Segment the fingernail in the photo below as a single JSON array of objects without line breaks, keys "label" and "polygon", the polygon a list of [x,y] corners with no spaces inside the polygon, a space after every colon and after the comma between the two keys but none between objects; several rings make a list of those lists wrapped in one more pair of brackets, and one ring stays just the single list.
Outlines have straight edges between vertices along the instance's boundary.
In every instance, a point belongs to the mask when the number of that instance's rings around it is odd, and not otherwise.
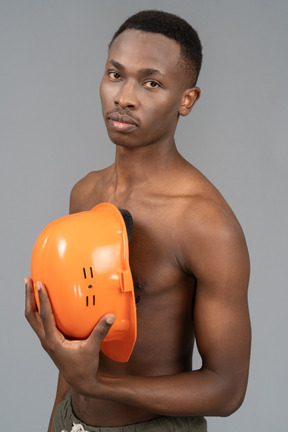
[{"label": "fingernail", "polygon": [[106,317],[106,322],[107,324],[112,325],[114,322],[116,318],[116,316],[114,315],[110,315]]},{"label": "fingernail", "polygon": [[41,290],[41,282],[36,282],[36,284],[38,292]]}]

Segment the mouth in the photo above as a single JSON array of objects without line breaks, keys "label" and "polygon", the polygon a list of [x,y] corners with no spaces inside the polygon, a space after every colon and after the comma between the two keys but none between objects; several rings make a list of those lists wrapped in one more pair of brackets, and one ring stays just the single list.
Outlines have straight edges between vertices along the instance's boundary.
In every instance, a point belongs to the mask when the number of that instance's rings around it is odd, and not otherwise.
[{"label": "mouth", "polygon": [[114,130],[116,131],[125,132],[129,132],[134,130],[138,127],[138,123],[133,119],[130,117],[126,115],[121,115],[117,113],[110,113],[112,114],[108,114],[107,118],[109,123]]}]

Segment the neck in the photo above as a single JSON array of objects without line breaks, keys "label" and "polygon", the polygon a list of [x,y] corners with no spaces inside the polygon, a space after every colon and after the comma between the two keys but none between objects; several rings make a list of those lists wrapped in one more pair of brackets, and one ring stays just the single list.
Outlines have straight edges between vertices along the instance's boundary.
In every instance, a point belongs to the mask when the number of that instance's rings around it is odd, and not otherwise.
[{"label": "neck", "polygon": [[176,148],[174,140],[170,146],[160,147],[151,145],[146,147],[136,148],[117,147],[112,183],[115,191],[131,193],[131,191],[143,188],[149,188],[149,185],[159,185],[170,176],[182,158]]}]

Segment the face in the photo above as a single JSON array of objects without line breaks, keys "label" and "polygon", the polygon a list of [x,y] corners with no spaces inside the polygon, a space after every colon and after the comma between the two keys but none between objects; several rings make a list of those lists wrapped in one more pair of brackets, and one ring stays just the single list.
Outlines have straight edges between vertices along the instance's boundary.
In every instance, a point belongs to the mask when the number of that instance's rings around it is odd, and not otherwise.
[{"label": "face", "polygon": [[199,95],[194,94],[192,104],[184,85],[179,64],[180,48],[177,42],[160,34],[149,33],[136,30],[125,30],[114,41],[110,48],[104,74],[100,88],[100,92],[103,116],[105,121],[109,137],[115,143],[122,146],[145,146],[157,143],[166,143],[174,140],[174,135],[179,115],[187,115]]}]

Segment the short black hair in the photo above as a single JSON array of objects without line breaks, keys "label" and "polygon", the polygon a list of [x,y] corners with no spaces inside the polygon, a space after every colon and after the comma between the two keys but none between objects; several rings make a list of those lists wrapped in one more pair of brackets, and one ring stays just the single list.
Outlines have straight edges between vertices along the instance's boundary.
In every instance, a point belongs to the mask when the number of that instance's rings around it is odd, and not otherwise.
[{"label": "short black hair", "polygon": [[180,46],[181,52],[181,56],[180,60],[183,64],[186,77],[190,86],[194,86],[197,81],[201,67],[202,61],[202,46],[197,32],[189,23],[177,15],[158,10],[143,10],[129,17],[119,28],[114,35],[109,45],[109,49],[114,41],[123,31],[130,29],[134,29],[146,32],[159,33],[171,39],[174,39]]}]

